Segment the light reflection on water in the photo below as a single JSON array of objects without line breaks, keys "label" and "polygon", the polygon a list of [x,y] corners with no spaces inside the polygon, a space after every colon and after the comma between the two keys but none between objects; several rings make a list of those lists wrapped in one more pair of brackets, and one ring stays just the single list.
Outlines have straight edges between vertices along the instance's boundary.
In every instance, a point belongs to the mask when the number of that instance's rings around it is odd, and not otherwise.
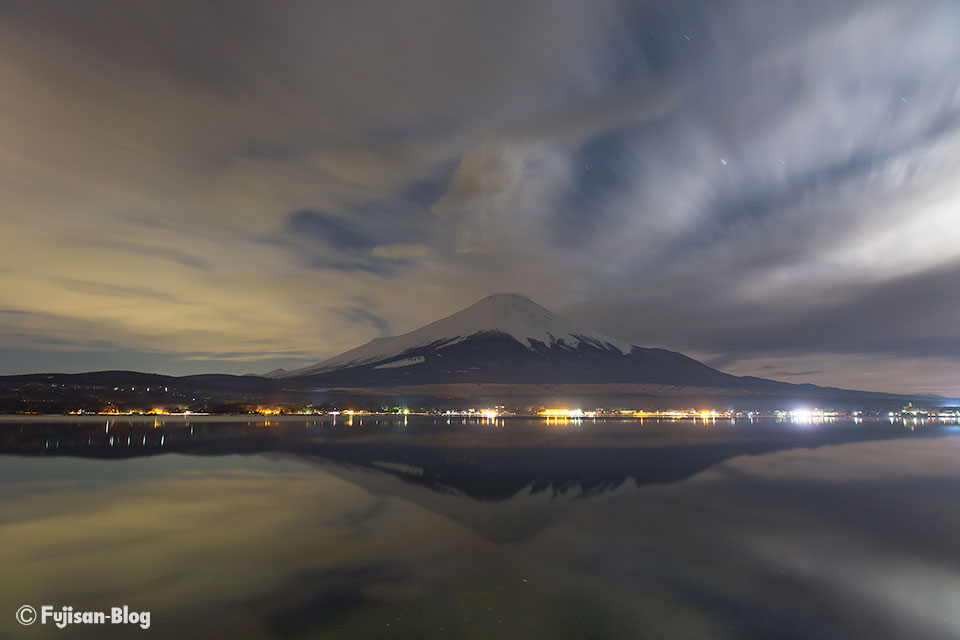
[{"label": "light reflection on water", "polygon": [[[152,611],[152,634],[159,637],[641,637],[796,637],[946,638],[960,636],[960,509],[960,437],[951,425],[866,433],[842,423],[834,435],[787,424],[765,433],[699,423],[670,434],[651,433],[652,445],[622,434],[637,425],[615,425],[613,435],[572,430],[559,435],[531,426],[528,435],[508,436],[510,425],[486,433],[504,434],[492,447],[476,437],[446,438],[410,418],[404,436],[392,439],[315,436],[321,425],[294,424],[295,433],[264,436],[263,424],[133,425],[126,423],[0,427],[0,450],[23,454],[0,456],[0,637],[22,636],[12,612],[25,603],[96,609],[121,604]],[[76,627],[64,631],[34,626],[30,635],[100,637],[124,630]],[[553,439],[569,433],[579,438],[576,447]],[[51,453],[40,440],[61,443]]]}]

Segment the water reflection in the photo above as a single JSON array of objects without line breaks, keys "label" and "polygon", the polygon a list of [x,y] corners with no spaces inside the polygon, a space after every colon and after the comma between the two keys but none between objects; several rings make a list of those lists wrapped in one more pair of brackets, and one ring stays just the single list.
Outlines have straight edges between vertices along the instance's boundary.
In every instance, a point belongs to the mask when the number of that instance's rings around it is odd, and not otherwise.
[{"label": "water reflection", "polygon": [[483,418],[462,418],[460,426],[448,427],[449,418],[377,417],[366,428],[352,425],[348,419],[336,424],[329,417],[305,420],[261,419],[257,420],[171,419],[167,421],[107,419],[101,431],[98,421],[0,423],[0,453],[41,456],[62,455],[100,458],[127,458],[169,453],[208,455],[268,453],[377,469],[409,482],[485,500],[505,500],[528,488],[534,492],[591,494],[615,488],[630,480],[637,485],[673,482],[690,477],[732,457],[767,453],[784,449],[880,439],[943,436],[955,422],[934,421],[921,425],[891,425],[885,420],[862,422],[848,421],[814,427],[803,421],[722,421],[628,420],[511,420],[504,426]]},{"label": "water reflection", "polygon": [[[960,632],[960,540],[960,513],[953,507],[960,496],[960,439],[952,429],[863,433],[856,428],[825,436],[818,430],[724,433],[707,443],[682,433],[646,441],[583,435],[590,447],[555,444],[554,434],[537,431],[482,447],[433,435],[392,440],[305,435],[303,423],[284,436],[286,426],[222,425],[233,437],[204,422],[175,428],[114,423],[47,427],[26,436],[2,436],[3,451],[25,454],[0,456],[0,560],[5,572],[0,596],[0,637],[22,635],[11,614],[24,602],[95,608],[123,604],[153,612],[151,633],[159,637],[614,637],[956,637]],[[79,637],[104,637],[104,629],[75,627],[68,632]],[[59,637],[60,630],[33,627],[31,635]]]}]

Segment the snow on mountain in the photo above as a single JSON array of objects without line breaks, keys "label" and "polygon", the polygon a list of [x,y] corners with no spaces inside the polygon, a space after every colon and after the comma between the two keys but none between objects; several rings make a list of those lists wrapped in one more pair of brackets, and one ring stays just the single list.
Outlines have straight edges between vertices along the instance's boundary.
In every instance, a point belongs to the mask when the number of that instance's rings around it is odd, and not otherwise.
[{"label": "snow on mountain", "polygon": [[[623,355],[629,355],[634,347],[628,343],[610,338],[593,330],[579,326],[535,303],[525,296],[518,294],[493,294],[458,312],[401,336],[379,338],[315,365],[296,370],[272,372],[268,377],[289,378],[314,374],[354,366],[379,363],[402,355],[414,349],[429,346],[438,348],[451,345],[478,334],[495,332],[511,337],[529,349],[534,349],[534,341],[550,346],[558,346],[575,349],[583,343],[602,349],[619,351]],[[417,363],[411,362],[401,366],[410,366]]]},{"label": "snow on mountain", "polygon": [[396,368],[400,368],[424,363],[426,359],[424,356],[416,356],[414,357],[406,358],[399,360],[392,360],[375,366],[374,368],[378,370]]}]

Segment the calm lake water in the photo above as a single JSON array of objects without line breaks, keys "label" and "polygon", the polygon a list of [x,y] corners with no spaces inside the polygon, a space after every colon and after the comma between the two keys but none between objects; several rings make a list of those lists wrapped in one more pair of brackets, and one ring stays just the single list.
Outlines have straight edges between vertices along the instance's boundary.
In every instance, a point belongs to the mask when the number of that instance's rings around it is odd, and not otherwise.
[{"label": "calm lake water", "polygon": [[[960,425],[937,421],[839,421],[830,423],[601,421],[561,422],[516,419],[489,423],[416,417],[253,421],[237,418],[0,420],[0,637],[478,638],[959,638],[960,622]],[[119,605],[150,612],[150,627],[19,625],[14,614],[24,604],[98,612]]]}]

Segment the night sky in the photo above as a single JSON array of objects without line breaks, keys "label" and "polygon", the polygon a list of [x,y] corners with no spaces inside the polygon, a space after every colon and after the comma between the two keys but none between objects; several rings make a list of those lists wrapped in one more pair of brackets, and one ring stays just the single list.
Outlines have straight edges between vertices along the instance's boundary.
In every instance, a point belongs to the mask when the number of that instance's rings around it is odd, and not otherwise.
[{"label": "night sky", "polygon": [[730,372],[864,389],[960,393],[960,3],[938,2],[600,0],[189,2],[0,2],[0,374],[123,368],[170,373],[255,372],[303,366],[380,336],[408,331],[499,291],[517,291],[583,324],[638,344],[676,349]]}]

